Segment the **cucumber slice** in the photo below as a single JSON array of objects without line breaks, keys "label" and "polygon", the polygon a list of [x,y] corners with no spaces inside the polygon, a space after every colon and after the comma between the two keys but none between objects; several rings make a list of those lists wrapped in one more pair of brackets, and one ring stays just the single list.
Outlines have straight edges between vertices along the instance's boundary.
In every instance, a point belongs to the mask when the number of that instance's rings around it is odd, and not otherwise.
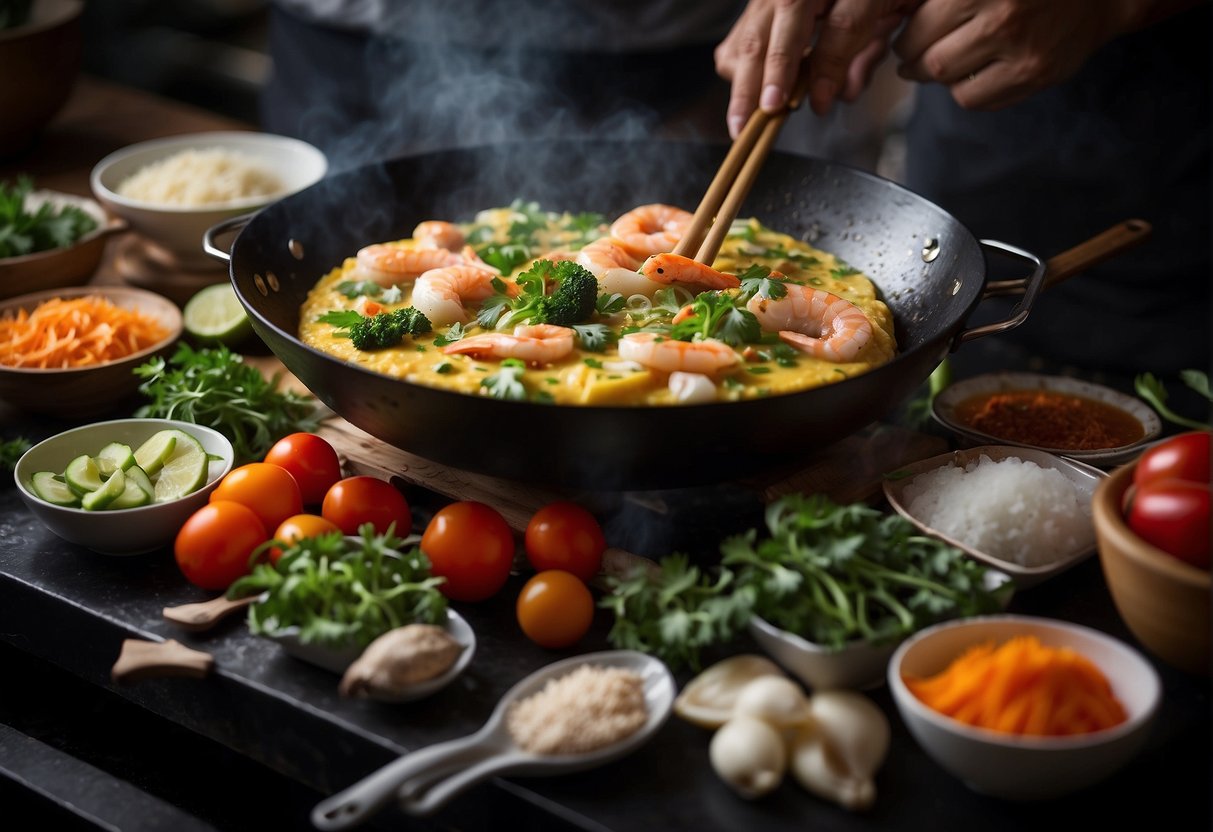
[{"label": "cucumber slice", "polygon": [[104,474],[107,462],[112,464],[111,472],[115,469],[127,470],[137,462],[130,446],[119,442],[111,442],[101,449],[96,456],[98,466]]},{"label": "cucumber slice", "polygon": [[49,503],[60,506],[71,507],[80,506],[80,497],[52,472],[42,471],[34,474],[31,479],[30,488],[37,496]]},{"label": "cucumber slice", "polygon": [[165,429],[154,434],[134,451],[135,462],[150,476],[155,476],[165,462],[174,453],[179,435],[187,435],[176,429]]},{"label": "cucumber slice", "polygon": [[176,499],[199,489],[205,484],[209,467],[209,457],[200,442],[188,433],[174,429],[167,429],[164,433],[171,433],[175,439],[173,452],[164,462],[155,481],[155,501],[160,502]]},{"label": "cucumber slice", "polygon": [[149,501],[154,499],[155,493],[153,482],[143,469],[134,464],[124,471],[128,481],[128,483],[133,482],[139,487],[147,493]]},{"label": "cucumber slice", "polygon": [[90,511],[102,510],[108,507],[118,498],[122,495],[125,489],[126,479],[124,472],[117,469],[99,488],[84,495],[81,499],[81,508]]},{"label": "cucumber slice", "polygon": [[145,490],[141,486],[130,473],[138,469],[133,466],[125,472],[118,472],[124,476],[125,482],[122,492],[106,508],[110,510],[132,508],[150,504],[153,498],[152,494]]},{"label": "cucumber slice", "polygon": [[82,497],[99,489],[104,485],[100,471],[94,459],[86,453],[77,457],[70,462],[64,472],[64,479],[68,487],[78,495]]}]

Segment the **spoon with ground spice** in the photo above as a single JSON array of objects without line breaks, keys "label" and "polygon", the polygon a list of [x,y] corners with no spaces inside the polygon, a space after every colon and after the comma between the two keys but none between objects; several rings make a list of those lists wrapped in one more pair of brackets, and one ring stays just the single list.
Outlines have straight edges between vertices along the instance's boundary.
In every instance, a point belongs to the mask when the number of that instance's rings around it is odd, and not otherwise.
[{"label": "spoon with ground spice", "polygon": [[365,821],[396,796],[405,812],[416,815],[430,815],[466,788],[497,774],[550,775],[586,770],[617,759],[641,747],[667,720],[676,690],[672,675],[662,661],[637,651],[607,651],[575,657],[547,665],[518,682],[501,699],[480,732],[410,753],[315,806],[311,821],[320,830],[348,829]]}]

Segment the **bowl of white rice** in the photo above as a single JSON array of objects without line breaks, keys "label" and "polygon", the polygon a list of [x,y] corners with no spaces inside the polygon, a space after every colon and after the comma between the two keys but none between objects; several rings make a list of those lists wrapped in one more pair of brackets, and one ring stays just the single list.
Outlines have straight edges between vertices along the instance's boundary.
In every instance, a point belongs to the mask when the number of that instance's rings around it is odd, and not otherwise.
[{"label": "bowl of white rice", "polygon": [[886,475],[883,488],[890,505],[926,533],[944,540],[975,558],[1011,576],[1020,588],[1030,586],[1057,574],[1091,556],[1096,548],[1091,502],[1095,488],[1106,473],[1085,464],[1042,451],[1010,446],[989,445],[953,452],[927,459]]},{"label": "bowl of white rice", "polygon": [[176,136],[144,142],[115,151],[96,164],[90,178],[94,195],[108,211],[127,220],[135,232],[167,251],[183,268],[220,267],[219,263],[203,253],[203,233],[224,219],[254,211],[318,182],[327,172],[327,161],[322,151],[302,141],[288,137],[256,132],[212,132]]}]

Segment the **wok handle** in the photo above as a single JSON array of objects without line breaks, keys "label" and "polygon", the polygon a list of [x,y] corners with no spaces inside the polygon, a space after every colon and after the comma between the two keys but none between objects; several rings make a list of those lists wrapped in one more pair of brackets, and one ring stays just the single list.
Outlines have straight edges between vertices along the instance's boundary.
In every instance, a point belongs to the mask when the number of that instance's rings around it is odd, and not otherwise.
[{"label": "wok handle", "polygon": [[250,222],[254,215],[250,213],[226,219],[207,229],[203,236],[203,249],[205,253],[219,260],[230,263],[231,257],[230,248],[221,248],[215,242],[217,237],[226,233],[237,232],[242,229]]},{"label": "wok handle", "polygon": [[[1026,319],[1035,300],[1044,285],[1047,265],[1037,256],[1020,248],[995,240],[984,239],[979,242],[985,248],[989,248],[1027,260],[1033,264],[1033,270],[1026,279],[1006,282],[1014,283],[1024,298],[1013,308],[1009,317],[1003,320],[960,331],[955,337],[952,343],[953,350],[966,341],[1015,328]],[[982,299],[990,295],[988,288]]]},{"label": "wok handle", "polygon": [[[1128,219],[1116,224],[1092,238],[1047,260],[1044,288],[1049,288],[1112,257],[1140,244],[1149,238],[1152,232],[1151,223],[1141,219]],[[1023,280],[992,281],[986,285],[985,297],[1020,294],[1023,290]]]}]

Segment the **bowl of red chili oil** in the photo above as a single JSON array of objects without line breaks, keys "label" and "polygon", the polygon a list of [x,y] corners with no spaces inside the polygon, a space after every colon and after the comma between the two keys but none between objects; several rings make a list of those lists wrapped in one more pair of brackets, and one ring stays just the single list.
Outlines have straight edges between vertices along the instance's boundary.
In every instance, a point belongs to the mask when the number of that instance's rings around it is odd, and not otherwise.
[{"label": "bowl of red chili oil", "polygon": [[956,382],[937,395],[932,406],[933,418],[960,438],[976,444],[998,443],[1041,450],[1100,466],[1115,466],[1132,458],[1162,430],[1158,415],[1142,400],[1095,383],[1069,377],[1028,373],[1007,372],[986,374]]}]

